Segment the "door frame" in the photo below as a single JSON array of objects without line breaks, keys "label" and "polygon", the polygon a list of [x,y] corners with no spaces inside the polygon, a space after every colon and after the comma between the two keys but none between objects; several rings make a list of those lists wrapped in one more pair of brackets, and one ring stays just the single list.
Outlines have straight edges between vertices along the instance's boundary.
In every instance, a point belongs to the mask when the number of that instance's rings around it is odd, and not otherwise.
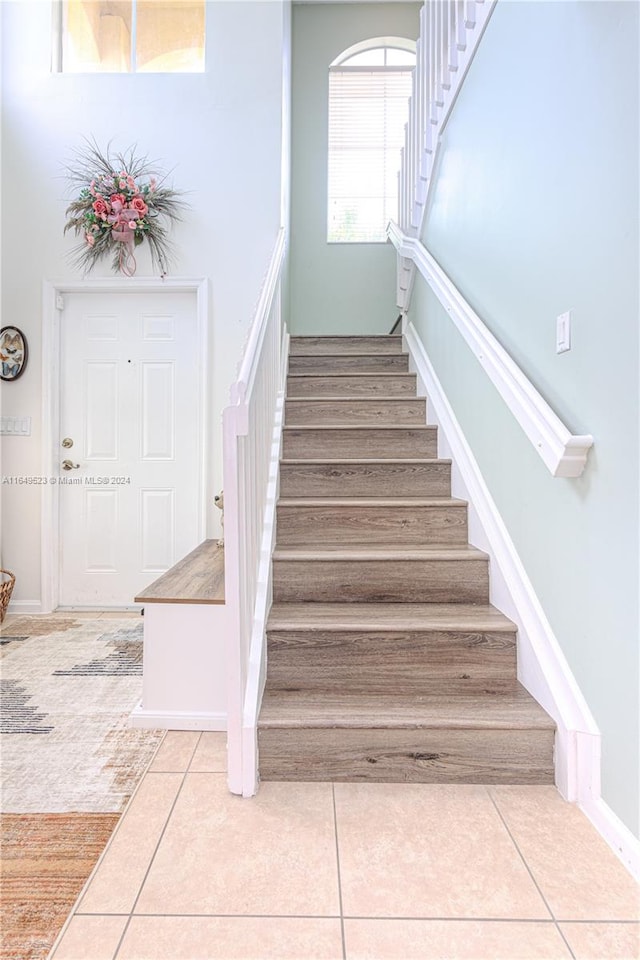
[{"label": "door frame", "polygon": [[[205,539],[207,519],[207,466],[210,443],[209,364],[208,309],[208,280],[203,278],[168,278],[161,280],[153,278],[106,278],[80,281],[43,281],[42,372],[42,478],[58,477],[57,462],[59,457],[61,378],[61,314],[65,308],[63,299],[66,294],[83,293],[106,294],[135,293],[192,292],[196,294],[197,341],[199,350],[198,371],[198,413],[200,428],[198,432],[198,471],[200,494],[198,513],[199,539]],[[58,606],[60,594],[60,574],[59,485],[42,483],[41,491],[41,609],[45,614]]]}]

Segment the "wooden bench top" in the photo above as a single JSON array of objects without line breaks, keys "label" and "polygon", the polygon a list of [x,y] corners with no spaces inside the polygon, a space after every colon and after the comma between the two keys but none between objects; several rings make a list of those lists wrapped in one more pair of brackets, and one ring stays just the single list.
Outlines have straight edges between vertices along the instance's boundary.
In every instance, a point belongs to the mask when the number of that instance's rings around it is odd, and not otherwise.
[{"label": "wooden bench top", "polygon": [[206,540],[136,596],[134,602],[147,603],[174,603],[225,604],[224,586],[224,551],[215,540]]}]

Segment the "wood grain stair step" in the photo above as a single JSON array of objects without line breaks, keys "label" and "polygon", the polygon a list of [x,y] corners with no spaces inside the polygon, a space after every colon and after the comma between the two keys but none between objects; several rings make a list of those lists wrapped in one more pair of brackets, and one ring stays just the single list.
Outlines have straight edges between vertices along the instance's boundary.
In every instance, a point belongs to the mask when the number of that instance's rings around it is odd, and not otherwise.
[{"label": "wood grain stair step", "polygon": [[424,425],[400,426],[392,425],[381,426],[351,426],[319,425],[285,426],[283,432],[283,458],[288,459],[321,459],[330,451],[332,455],[351,459],[375,457],[381,459],[416,458],[437,459],[437,427]]},{"label": "wood grain stair step", "polygon": [[451,490],[451,460],[422,458],[356,459],[318,459],[283,459],[280,464],[280,494],[285,497],[327,497],[332,495],[361,497],[376,496],[380,497],[397,496],[449,497]]},{"label": "wood grain stair step", "polygon": [[467,505],[465,501],[450,498],[414,499],[328,498],[311,500],[281,498],[277,504],[277,536],[279,545],[302,545],[311,541],[322,543],[357,543],[365,540],[370,543],[389,543],[420,544],[432,542],[450,544],[467,542]]},{"label": "wood grain stair step", "polygon": [[364,601],[385,602],[488,603],[488,556],[469,545],[396,546],[392,545],[329,545],[319,547],[276,547],[272,560],[274,600],[290,602]]},{"label": "wood grain stair step", "polygon": [[366,353],[362,354],[326,354],[292,355],[289,359],[289,374],[298,373],[319,374],[345,372],[353,373],[358,372],[367,373],[390,372],[408,372],[409,358],[407,354],[398,353],[392,354],[381,354]]},{"label": "wood grain stair step", "polygon": [[553,783],[554,723],[519,684],[508,693],[490,698],[475,696],[417,696],[369,697],[299,693],[266,690],[259,722],[258,740],[262,780],[308,780],[463,783]]},{"label": "wood grain stair step", "polygon": [[348,604],[333,602],[312,604],[302,603],[283,603],[273,602],[268,620],[268,629],[279,630],[307,630],[312,631],[322,629],[347,631],[380,630],[390,631],[394,630],[407,631],[423,629],[442,631],[464,630],[496,633],[500,632],[511,633],[516,629],[512,621],[490,604],[382,603],[352,603]]},{"label": "wood grain stair step", "polygon": [[367,398],[327,397],[325,398],[306,398],[286,399],[285,404],[285,424],[290,425],[351,425],[355,424],[372,425],[392,424],[409,426],[426,424],[426,400],[422,398],[393,398],[381,397]]},{"label": "wood grain stair step", "polygon": [[486,698],[479,695],[453,696],[445,691],[441,696],[433,695],[395,694],[386,698],[381,696],[358,696],[351,694],[321,694],[314,697],[303,691],[289,692],[271,691],[267,685],[259,720],[260,727],[285,728],[373,729],[380,728],[413,729],[509,729],[513,728],[555,730],[554,722],[523,686],[517,682],[513,689],[501,696]]},{"label": "wood grain stair step", "polygon": [[374,374],[355,372],[349,373],[317,375],[311,374],[289,374],[287,381],[287,398],[310,397],[332,397],[383,396],[387,397],[416,396],[416,375],[412,373],[391,373],[384,370]]},{"label": "wood grain stair step", "polygon": [[315,354],[378,354],[401,353],[403,349],[403,339],[401,335],[373,335],[369,336],[335,335],[325,336],[291,336],[289,345],[290,355],[295,356]]},{"label": "wood grain stair step", "polygon": [[[346,616],[335,610],[340,604],[275,604],[267,626],[270,689],[342,692],[357,694],[442,694],[444,690],[453,695],[474,693],[490,696],[511,690],[516,682],[516,626],[489,606],[409,604],[373,604],[354,604],[360,611],[345,624]],[[421,617],[403,610],[417,605],[424,613]],[[323,608],[322,614],[311,612],[316,605]],[[462,615],[456,615],[456,608],[463,606]]]}]

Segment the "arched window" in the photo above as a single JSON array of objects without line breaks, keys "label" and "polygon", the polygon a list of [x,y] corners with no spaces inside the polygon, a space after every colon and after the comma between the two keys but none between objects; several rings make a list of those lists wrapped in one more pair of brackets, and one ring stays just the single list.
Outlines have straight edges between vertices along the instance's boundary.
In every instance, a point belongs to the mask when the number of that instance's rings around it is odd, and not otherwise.
[{"label": "arched window", "polygon": [[347,49],[329,67],[328,242],[385,242],[387,222],[397,217],[398,174],[400,163],[400,150],[404,143],[404,128],[408,118],[408,99],[411,92],[412,72],[415,65],[415,42],[403,38],[381,37],[359,43]]}]

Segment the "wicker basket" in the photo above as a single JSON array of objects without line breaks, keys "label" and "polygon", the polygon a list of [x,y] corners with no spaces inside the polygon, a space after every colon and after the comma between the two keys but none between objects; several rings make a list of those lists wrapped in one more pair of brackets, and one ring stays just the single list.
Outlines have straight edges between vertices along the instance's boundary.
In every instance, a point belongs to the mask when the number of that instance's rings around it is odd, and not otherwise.
[{"label": "wicker basket", "polygon": [[8,570],[0,569],[0,622],[1,624],[4,620],[10,599],[15,582],[15,575]]}]

